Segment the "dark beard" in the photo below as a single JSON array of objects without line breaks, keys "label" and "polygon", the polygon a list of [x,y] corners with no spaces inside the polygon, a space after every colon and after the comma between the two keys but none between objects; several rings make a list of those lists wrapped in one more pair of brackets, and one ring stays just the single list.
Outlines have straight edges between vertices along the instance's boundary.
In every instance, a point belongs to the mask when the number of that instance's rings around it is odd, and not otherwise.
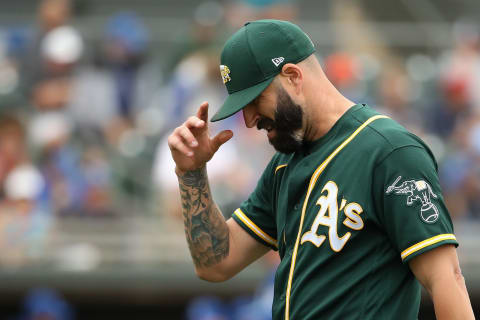
[{"label": "dark beard", "polygon": [[258,121],[257,126],[258,129],[264,129],[268,128],[275,129],[275,136],[271,139],[269,139],[270,144],[279,152],[286,154],[289,154],[301,150],[303,143],[303,139],[298,139],[294,133],[298,130],[302,128],[303,118],[303,111],[301,107],[294,103],[286,91],[282,88],[277,90],[277,107],[274,116],[274,120],[267,118],[262,118]]}]

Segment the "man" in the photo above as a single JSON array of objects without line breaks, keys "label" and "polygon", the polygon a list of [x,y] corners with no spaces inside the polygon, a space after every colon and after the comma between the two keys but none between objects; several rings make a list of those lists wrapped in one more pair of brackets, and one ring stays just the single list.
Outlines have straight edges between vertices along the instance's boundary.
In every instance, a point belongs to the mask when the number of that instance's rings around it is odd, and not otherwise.
[{"label": "man", "polygon": [[246,126],[250,128],[266,129],[269,141],[278,152],[268,164],[255,190],[228,221],[224,220],[210,193],[205,166],[220,146],[231,138],[233,133],[227,129],[211,138],[207,130],[208,104],[203,102],[196,115],[174,130],[168,140],[179,180],[187,239],[198,276],[209,281],[223,281],[230,278],[271,249],[278,250],[281,258],[276,276],[273,312],[273,319],[417,319],[420,300],[420,282],[432,296],[438,319],[474,319],[473,313],[455,250],[457,243],[450,218],[442,198],[436,172],[436,163],[428,147],[418,138],[390,119],[361,104],[356,105],[341,95],[327,79],[314,55],[314,46],[308,36],[295,25],[279,20],[261,20],[246,24],[227,41],[221,56],[221,75],[230,95],[211,121],[218,121],[242,110]]}]

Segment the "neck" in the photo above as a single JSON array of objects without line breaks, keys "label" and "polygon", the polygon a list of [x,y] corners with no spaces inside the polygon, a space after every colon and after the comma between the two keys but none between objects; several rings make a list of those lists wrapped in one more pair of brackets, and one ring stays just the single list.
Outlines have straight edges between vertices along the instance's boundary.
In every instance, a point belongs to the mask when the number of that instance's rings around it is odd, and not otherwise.
[{"label": "neck", "polygon": [[355,103],[346,98],[342,95],[329,82],[326,90],[314,90],[311,101],[313,101],[308,108],[309,111],[306,118],[305,134],[304,136],[306,141],[314,141],[324,136],[334,125],[347,110],[355,104]]}]

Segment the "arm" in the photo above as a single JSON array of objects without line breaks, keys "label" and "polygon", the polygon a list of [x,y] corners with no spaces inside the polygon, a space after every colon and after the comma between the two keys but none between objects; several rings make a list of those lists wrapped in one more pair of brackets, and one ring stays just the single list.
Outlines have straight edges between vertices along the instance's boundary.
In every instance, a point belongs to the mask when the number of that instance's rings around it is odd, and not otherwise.
[{"label": "arm", "polygon": [[186,237],[195,267],[196,273],[200,278],[210,281],[223,281],[229,279],[259,257],[265,254],[269,249],[256,241],[232,219],[226,222],[218,207],[213,200],[210,190],[205,165],[213,156],[220,146],[232,137],[232,133],[228,131],[223,131],[213,138],[210,138],[206,124],[208,120],[208,104],[204,103],[200,107],[196,117],[192,117],[181,126],[175,129],[169,139],[169,144],[176,166],[176,171],[179,183]]},{"label": "arm", "polygon": [[412,259],[409,263],[410,268],[416,277],[429,293],[433,300],[436,317],[441,320],[446,319],[450,320],[459,319],[474,319],[474,316],[464,279],[460,269],[458,259],[454,245],[444,245],[424,253]]},{"label": "arm", "polygon": [[194,170],[179,175],[179,180],[186,237],[195,267],[196,272],[199,277],[205,280],[218,282],[226,280],[232,277],[252,262],[265,254],[270,249],[258,242],[247,233],[232,219],[226,221],[218,207],[212,199],[205,168]]}]

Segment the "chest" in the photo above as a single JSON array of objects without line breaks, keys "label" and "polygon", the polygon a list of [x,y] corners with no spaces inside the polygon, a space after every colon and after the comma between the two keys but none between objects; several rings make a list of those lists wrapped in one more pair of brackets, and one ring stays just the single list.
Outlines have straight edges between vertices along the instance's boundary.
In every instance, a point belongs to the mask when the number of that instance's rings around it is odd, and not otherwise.
[{"label": "chest", "polygon": [[280,256],[284,256],[285,251],[293,247],[297,238],[300,237],[300,245],[309,244],[332,253],[339,252],[360,233],[364,231],[370,213],[374,208],[372,197],[372,186],[373,158],[367,154],[359,154],[355,147],[338,154],[327,166],[322,167],[329,152],[318,152],[309,156],[293,158],[283,170],[281,178],[277,180],[274,187],[275,197],[275,207]]}]

